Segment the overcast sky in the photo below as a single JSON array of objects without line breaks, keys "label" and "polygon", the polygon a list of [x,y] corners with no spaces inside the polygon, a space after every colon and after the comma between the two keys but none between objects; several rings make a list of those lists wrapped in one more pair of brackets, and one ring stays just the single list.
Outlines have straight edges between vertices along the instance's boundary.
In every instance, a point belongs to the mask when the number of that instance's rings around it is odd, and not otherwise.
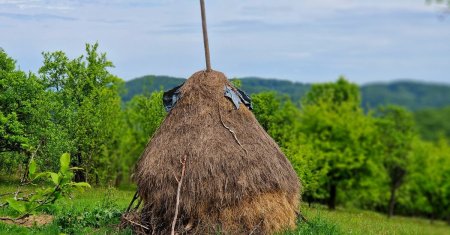
[{"label": "overcast sky", "polygon": [[[361,84],[378,81],[391,81],[397,79],[408,78],[417,80],[450,83],[450,15],[442,16],[443,6],[427,5],[424,0],[232,0],[206,0],[212,62],[213,69],[224,72],[230,77],[255,76],[285,79],[302,82],[314,82],[333,81],[340,75],[344,75],[350,80]],[[99,41],[101,51],[107,52],[108,57],[116,66],[112,72],[126,80],[148,74],[154,74],[187,77],[196,71],[204,68],[199,1],[192,0],[0,0],[0,46],[11,56],[17,60],[22,70],[37,71],[42,62],[41,52],[61,50],[73,58],[84,53],[84,44]]]}]

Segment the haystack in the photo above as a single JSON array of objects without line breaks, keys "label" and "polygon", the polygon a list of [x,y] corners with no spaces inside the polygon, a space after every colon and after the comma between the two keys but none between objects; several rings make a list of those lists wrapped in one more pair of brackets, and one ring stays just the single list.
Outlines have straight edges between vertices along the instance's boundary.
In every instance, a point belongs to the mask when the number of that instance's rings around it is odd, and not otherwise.
[{"label": "haystack", "polygon": [[299,181],[292,167],[275,142],[261,127],[252,113],[246,106],[242,105],[237,109],[231,100],[223,95],[225,86],[235,89],[222,72],[210,71],[200,71],[191,76],[180,89],[180,98],[175,105],[149,143],[137,164],[135,173],[133,177],[138,186],[138,194],[143,201],[139,222],[149,234],[170,234],[173,221],[176,216],[175,233],[182,234],[270,234],[294,227],[299,206]]}]

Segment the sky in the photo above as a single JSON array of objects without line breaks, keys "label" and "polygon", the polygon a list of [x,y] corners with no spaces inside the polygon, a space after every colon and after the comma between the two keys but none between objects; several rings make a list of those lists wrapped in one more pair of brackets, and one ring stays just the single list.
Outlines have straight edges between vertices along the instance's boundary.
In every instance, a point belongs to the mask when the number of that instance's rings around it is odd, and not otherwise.
[{"label": "sky", "polygon": [[[427,4],[424,0],[214,0],[205,0],[206,6],[212,68],[223,72],[229,77],[256,76],[260,77],[284,79],[306,83],[335,81],[341,74],[351,81],[361,84],[407,79],[450,84],[450,15],[445,5]],[[22,70],[36,72],[42,64],[42,52],[61,50],[73,59],[84,53],[85,43],[99,43],[99,48],[116,65],[110,72],[126,80],[150,74],[186,77],[205,67],[199,1],[194,0],[0,0],[0,46],[15,59]]]}]

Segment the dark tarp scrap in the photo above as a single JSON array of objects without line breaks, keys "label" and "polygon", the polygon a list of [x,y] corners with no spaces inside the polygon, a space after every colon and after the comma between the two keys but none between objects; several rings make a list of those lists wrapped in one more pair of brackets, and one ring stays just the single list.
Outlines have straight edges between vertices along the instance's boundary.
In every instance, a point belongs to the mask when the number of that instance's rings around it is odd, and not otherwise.
[{"label": "dark tarp scrap", "polygon": [[[224,96],[229,98],[233,103],[235,105],[236,109],[239,109],[240,104],[242,103],[246,106],[251,110],[253,109],[252,102],[251,104],[251,99],[245,92],[241,90],[236,88],[232,88],[228,86],[225,86],[224,91],[225,91]],[[164,92],[163,97],[163,102],[166,112],[170,112],[171,109],[175,106],[181,95],[180,90],[184,83]]]},{"label": "dark tarp scrap", "polygon": [[246,106],[251,110],[253,110],[253,107],[251,99],[245,92],[237,88],[236,88],[238,92],[239,97],[240,95],[241,100],[244,104]]},{"label": "dark tarp scrap", "polygon": [[229,98],[233,103],[235,105],[236,109],[239,109],[240,103],[242,103],[246,106],[251,110],[253,109],[253,108],[250,97],[244,92],[242,90],[235,88],[236,90],[228,86],[225,86],[224,91],[224,96]]},{"label": "dark tarp scrap", "polygon": [[181,94],[180,93],[180,89],[183,85],[184,83],[180,85],[173,88],[169,90],[164,92],[163,97],[163,103],[165,107],[166,112],[170,112],[170,111],[175,105],[179,99]]}]

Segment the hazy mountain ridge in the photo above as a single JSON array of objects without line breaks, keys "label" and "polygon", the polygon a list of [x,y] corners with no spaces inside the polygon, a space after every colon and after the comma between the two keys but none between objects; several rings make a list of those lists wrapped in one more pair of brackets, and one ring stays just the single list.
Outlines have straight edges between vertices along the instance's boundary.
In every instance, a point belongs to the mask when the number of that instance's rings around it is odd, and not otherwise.
[{"label": "hazy mountain ridge", "polygon": [[[450,106],[450,85],[444,84],[428,83],[410,80],[400,80],[387,83],[373,83],[360,86],[362,97],[362,105],[367,108],[372,108],[387,104],[396,104],[406,107],[411,110],[418,110],[426,108],[436,108]],[[242,83],[242,89],[250,94],[266,91],[275,91],[281,94],[288,95],[294,102],[298,102],[301,98],[310,88],[312,84],[273,79],[269,79],[254,77],[244,77],[239,79]],[[138,94],[149,93],[161,89],[166,90],[181,84],[186,79],[167,76],[161,76],[149,75],[127,81],[125,85],[127,93],[122,96],[124,101],[130,100],[134,95]]]}]

